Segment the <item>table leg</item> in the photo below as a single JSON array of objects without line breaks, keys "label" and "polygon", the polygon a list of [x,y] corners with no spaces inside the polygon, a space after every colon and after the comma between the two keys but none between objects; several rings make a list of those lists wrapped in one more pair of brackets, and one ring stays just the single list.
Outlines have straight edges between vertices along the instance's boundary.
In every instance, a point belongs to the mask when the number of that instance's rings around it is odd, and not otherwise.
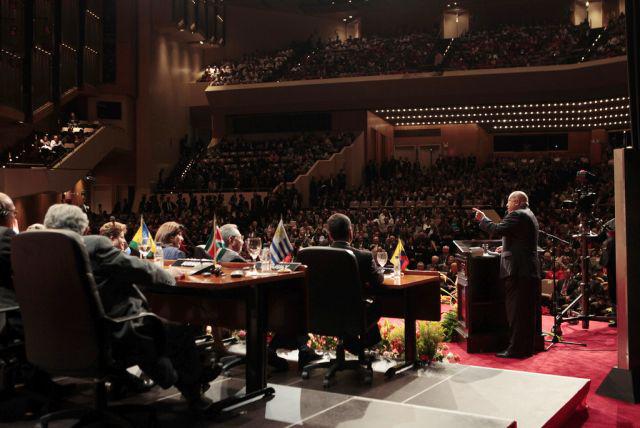
[{"label": "table leg", "polygon": [[248,297],[247,314],[246,367],[246,391],[249,393],[266,388],[266,363],[267,359],[266,348],[266,327],[267,323],[266,316],[266,299],[260,287],[254,287]]},{"label": "table leg", "polygon": [[416,367],[417,350],[416,339],[416,319],[412,309],[412,301],[409,290],[404,290],[403,296],[404,302],[404,315],[405,347],[405,361],[395,366],[388,369],[384,375],[388,378],[393,377],[394,375]]},{"label": "table leg", "polygon": [[275,393],[275,389],[266,385],[266,369],[267,359],[266,346],[267,320],[266,297],[261,287],[257,286],[247,290],[246,301],[246,385],[245,392],[219,401],[213,404],[206,414],[211,415],[231,410],[247,403],[261,396],[269,400]]}]

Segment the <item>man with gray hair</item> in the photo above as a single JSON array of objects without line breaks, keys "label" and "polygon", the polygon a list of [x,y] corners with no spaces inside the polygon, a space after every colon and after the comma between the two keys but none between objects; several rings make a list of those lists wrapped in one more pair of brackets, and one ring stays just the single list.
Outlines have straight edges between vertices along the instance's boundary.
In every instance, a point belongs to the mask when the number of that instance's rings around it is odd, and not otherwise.
[{"label": "man with gray hair", "polygon": [[480,229],[492,235],[502,236],[502,246],[497,249],[501,253],[500,264],[500,277],[504,282],[506,294],[505,298],[507,318],[511,334],[509,347],[503,352],[496,354],[500,358],[525,358],[534,354],[536,340],[540,335],[538,318],[540,317],[540,269],[537,251],[538,231],[538,221],[529,207],[527,195],[521,191],[515,191],[510,194],[506,205],[507,215],[497,224],[493,222],[479,209],[473,207]]},{"label": "man with gray hair", "polygon": [[[191,408],[198,411],[204,411],[212,403],[201,396],[201,388],[220,373],[218,367],[209,367],[208,371],[203,369],[195,343],[195,334],[188,327],[162,320],[160,328],[155,318],[145,317],[141,321],[129,322],[120,330],[113,333],[112,354],[115,361],[125,361],[128,355],[138,355],[142,361],[139,365],[156,383],[165,388],[175,385],[187,400]],[[153,264],[128,255],[116,248],[106,236],[91,235],[83,237],[98,291],[106,314],[113,318],[134,315],[149,310],[146,299],[136,285],[175,285],[175,279],[169,272]],[[50,207],[45,215],[44,224],[47,229],[65,229],[81,234],[88,230],[89,221],[85,213],[78,206],[63,204],[55,204]]]},{"label": "man with gray hair", "polygon": [[225,247],[220,250],[217,255],[217,262],[246,262],[247,260],[243,258],[240,254],[244,243],[242,234],[241,234],[236,224],[225,224],[220,229],[220,230]]}]

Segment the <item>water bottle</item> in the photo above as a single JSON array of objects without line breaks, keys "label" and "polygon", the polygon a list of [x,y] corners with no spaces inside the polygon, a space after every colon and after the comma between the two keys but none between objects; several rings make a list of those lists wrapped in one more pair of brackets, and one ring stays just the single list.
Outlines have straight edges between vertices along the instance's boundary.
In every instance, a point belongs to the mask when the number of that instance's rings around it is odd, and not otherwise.
[{"label": "water bottle", "polygon": [[163,269],[164,267],[164,263],[163,248],[157,244],[156,249],[156,250],[154,254],[154,262],[158,267]]},{"label": "water bottle", "polygon": [[399,257],[395,257],[393,265],[393,274],[394,278],[400,278],[401,276],[401,268],[400,259]]}]

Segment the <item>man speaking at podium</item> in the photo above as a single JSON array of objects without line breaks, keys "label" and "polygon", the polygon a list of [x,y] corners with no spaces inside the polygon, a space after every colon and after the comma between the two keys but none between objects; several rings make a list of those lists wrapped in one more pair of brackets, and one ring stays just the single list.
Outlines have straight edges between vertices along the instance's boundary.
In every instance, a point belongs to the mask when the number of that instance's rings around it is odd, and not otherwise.
[{"label": "man speaking at podium", "polygon": [[474,208],[475,218],[479,223],[480,228],[491,235],[502,237],[502,246],[497,249],[501,253],[500,266],[500,277],[503,281],[505,286],[506,313],[510,331],[510,340],[509,347],[503,352],[498,353],[497,357],[508,358],[525,358],[534,354],[536,337],[536,314],[539,301],[540,268],[537,253],[538,227],[537,219],[529,208],[527,195],[521,191],[514,191],[509,196],[506,206],[508,213],[500,223],[493,223],[480,209]]}]

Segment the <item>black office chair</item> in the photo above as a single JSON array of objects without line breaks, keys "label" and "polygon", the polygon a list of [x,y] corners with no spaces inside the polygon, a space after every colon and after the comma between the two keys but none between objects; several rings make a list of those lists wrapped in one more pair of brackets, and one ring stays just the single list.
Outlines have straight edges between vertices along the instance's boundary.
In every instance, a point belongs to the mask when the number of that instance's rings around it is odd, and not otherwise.
[{"label": "black office chair", "polygon": [[[87,253],[80,236],[72,232],[47,230],[24,233],[13,238],[11,259],[14,273],[14,285],[23,320],[27,359],[37,367],[55,376],[66,376],[92,379],[95,384],[95,402],[93,408],[78,408],[63,410],[47,414],[40,418],[41,427],[47,428],[49,421],[73,418],[80,418],[81,422],[104,420],[123,426],[134,425],[114,412],[144,412],[150,414],[149,423],[155,424],[155,415],[151,407],[136,405],[107,406],[106,378],[115,371],[109,355],[109,341],[112,329],[128,321],[145,317],[157,317],[151,313],[146,313],[114,319],[105,315],[96,287]],[[126,361],[126,365],[135,365],[136,361]]]},{"label": "black office chair", "polygon": [[318,368],[328,368],[323,381],[323,386],[328,387],[334,382],[336,372],[348,369],[358,370],[365,384],[371,384],[373,374],[370,359],[365,358],[364,349],[358,356],[358,360],[346,361],[345,356],[344,339],[347,335],[353,337],[362,337],[367,330],[365,314],[365,305],[356,257],[350,250],[328,247],[310,247],[299,250],[297,261],[307,266],[307,325],[309,332],[320,335],[337,337],[339,340],[336,351],[336,358],[328,362],[312,363],[302,369],[302,379],[308,379],[312,370]]}]

